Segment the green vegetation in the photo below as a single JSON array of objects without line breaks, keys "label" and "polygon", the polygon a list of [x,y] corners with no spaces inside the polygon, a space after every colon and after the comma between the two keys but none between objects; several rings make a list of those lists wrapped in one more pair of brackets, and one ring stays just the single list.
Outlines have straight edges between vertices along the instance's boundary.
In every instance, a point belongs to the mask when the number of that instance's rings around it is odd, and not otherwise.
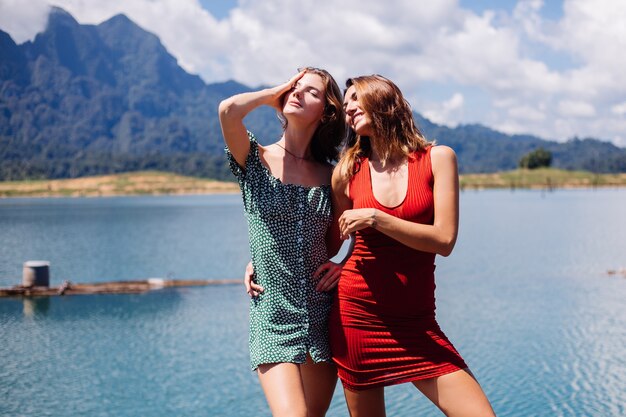
[{"label": "green vegetation", "polygon": [[[0,177],[3,181],[33,179],[76,178],[139,171],[165,171],[189,176],[233,180],[225,157],[217,113],[218,102],[233,94],[251,89],[234,81],[207,85],[198,77],[185,72],[154,35],[145,31],[121,14],[97,25],[81,25],[69,14],[54,7],[45,30],[33,39],[18,46],[8,34],[0,30]],[[480,125],[463,125],[453,128],[435,124],[415,113],[416,120],[428,139],[455,149],[461,174],[498,172],[515,169],[523,156],[540,147],[552,154],[551,167],[605,173],[626,172],[626,149],[595,139],[573,139],[564,143],[548,141],[529,135],[507,135]],[[265,107],[246,116],[246,124],[263,145],[280,138],[280,125],[272,108]]]},{"label": "green vegetation", "polygon": [[519,166],[521,168],[530,169],[534,169],[546,167],[550,167],[552,160],[552,153],[548,151],[542,147],[541,147],[525,155],[520,159]]},{"label": "green vegetation", "polygon": [[474,189],[489,188],[506,188],[515,189],[520,188],[543,189],[568,188],[588,188],[614,186],[615,187],[622,187],[626,186],[626,174],[622,173],[618,174],[599,174],[586,171],[570,171],[558,169],[546,168],[531,169],[520,169],[495,173],[483,174],[469,174],[461,175],[460,182],[460,188],[465,189],[470,188]]}]

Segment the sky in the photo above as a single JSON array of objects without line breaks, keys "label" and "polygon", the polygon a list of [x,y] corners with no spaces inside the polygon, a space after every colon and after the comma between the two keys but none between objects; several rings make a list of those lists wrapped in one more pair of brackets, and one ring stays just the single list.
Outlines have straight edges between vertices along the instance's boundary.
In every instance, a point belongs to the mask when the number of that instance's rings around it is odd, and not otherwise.
[{"label": "sky", "polygon": [[7,31],[18,44],[28,41],[44,29],[50,4],[62,7],[83,24],[98,24],[117,14],[123,13],[140,26],[156,35],[184,69],[210,83],[233,79],[251,87],[283,83],[301,66],[314,66],[327,69],[342,87],[348,77],[376,73],[388,77],[398,85],[413,108],[434,122],[452,127],[462,124],[479,123],[509,134],[524,133],[562,142],[575,137],[592,137],[626,146],[626,0],[616,0],[253,0],[0,0],[0,29]]}]

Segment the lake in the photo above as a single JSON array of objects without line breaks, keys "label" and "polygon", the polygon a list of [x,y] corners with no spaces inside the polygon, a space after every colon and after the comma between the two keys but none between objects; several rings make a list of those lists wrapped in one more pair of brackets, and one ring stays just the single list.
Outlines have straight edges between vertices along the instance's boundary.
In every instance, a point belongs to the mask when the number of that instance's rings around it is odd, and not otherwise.
[{"label": "lake", "polygon": [[[437,257],[437,312],[439,323],[476,375],[499,416],[626,416],[626,276],[606,272],[626,268],[626,189],[540,191],[510,190],[462,191],[459,240],[450,258]],[[130,295],[91,295],[28,299],[0,299],[0,416],[269,416],[269,412],[255,375],[249,370],[247,344],[247,298],[242,285],[215,286],[169,289]],[[247,230],[240,195],[30,199],[0,199],[0,287],[20,283],[24,260],[51,261],[51,284],[152,278],[201,279],[241,278],[248,256]],[[442,415],[409,384],[387,388],[388,416],[438,416]],[[338,386],[328,417],[348,416],[342,393]]]}]

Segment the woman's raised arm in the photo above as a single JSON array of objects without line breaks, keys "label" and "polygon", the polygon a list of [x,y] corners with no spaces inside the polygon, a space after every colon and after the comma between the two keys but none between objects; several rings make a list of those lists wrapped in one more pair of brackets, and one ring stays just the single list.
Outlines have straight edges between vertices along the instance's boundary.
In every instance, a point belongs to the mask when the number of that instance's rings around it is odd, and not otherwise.
[{"label": "woman's raised arm", "polygon": [[243,121],[246,115],[256,108],[262,105],[269,105],[281,112],[282,106],[281,99],[285,93],[291,89],[295,84],[304,74],[304,72],[300,72],[288,81],[276,87],[265,89],[259,91],[243,93],[232,96],[222,101],[219,105],[218,113],[223,136],[226,144],[234,158],[241,167],[245,167],[245,163],[249,150],[250,144]]}]

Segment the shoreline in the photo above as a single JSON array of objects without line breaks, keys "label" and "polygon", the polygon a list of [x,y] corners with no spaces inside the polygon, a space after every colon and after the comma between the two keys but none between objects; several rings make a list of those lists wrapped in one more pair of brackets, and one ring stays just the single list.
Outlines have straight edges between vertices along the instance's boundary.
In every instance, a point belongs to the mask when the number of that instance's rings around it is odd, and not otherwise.
[{"label": "shoreline", "polygon": [[223,181],[185,176],[166,172],[152,171],[136,172],[66,179],[11,181],[0,182],[0,198],[46,198],[69,197],[108,197],[133,196],[184,195],[217,194],[234,194],[240,192],[238,184],[234,182]]},{"label": "shoreline", "polygon": [[542,168],[533,170],[523,169],[481,174],[460,174],[460,189],[525,189],[550,191],[561,189],[590,189],[617,188],[626,187],[626,173],[599,174],[586,171],[569,171],[551,168]]},{"label": "shoreline", "polygon": [[[69,179],[6,181],[0,181],[0,199],[15,198],[101,197],[185,195],[230,194],[240,194],[239,186],[236,182],[222,181],[180,175],[166,172],[152,171],[135,172]],[[538,169],[536,170],[518,170],[481,174],[460,174],[459,179],[459,187],[461,191],[472,190],[503,189],[518,190],[537,190],[552,191],[562,189],[598,189],[626,187],[626,173],[610,174],[598,174],[582,171],[569,171],[553,169]]]}]

